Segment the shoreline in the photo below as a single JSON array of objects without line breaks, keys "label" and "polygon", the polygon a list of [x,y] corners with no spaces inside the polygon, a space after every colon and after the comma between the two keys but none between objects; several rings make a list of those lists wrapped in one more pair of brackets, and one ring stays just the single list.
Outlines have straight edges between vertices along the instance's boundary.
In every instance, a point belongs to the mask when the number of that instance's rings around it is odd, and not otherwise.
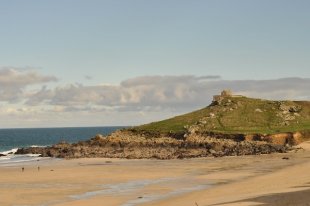
[{"label": "shoreline", "polygon": [[35,154],[28,154],[22,155],[8,154],[8,155],[0,157],[0,168],[3,167],[18,167],[34,165],[43,164],[48,164],[48,162],[51,162],[60,160],[59,158],[41,157],[39,155]]},{"label": "shoreline", "polygon": [[[179,159],[203,157],[241,156],[246,155],[254,155],[276,153],[285,153],[291,149],[291,145],[282,143],[275,143],[259,140],[238,140],[222,137],[224,138],[217,138],[203,134],[193,134],[185,135],[182,139],[178,139],[168,136],[154,137],[156,136],[149,137],[142,133],[137,133],[127,130],[119,130],[107,136],[98,135],[88,140],[70,144],[70,143],[63,142],[47,147],[43,147],[21,148],[17,150],[15,154],[40,154],[44,157],[53,157],[73,159],[76,158],[115,158],[138,159]],[[280,138],[286,141],[286,138]]]},{"label": "shoreline", "polygon": [[[213,157],[176,160],[149,160],[145,159],[135,160],[99,158],[61,160],[52,159],[35,162],[25,167],[25,171],[21,172],[20,167],[0,167],[0,193],[3,197],[0,201],[0,205],[51,205],[60,206],[97,205],[104,202],[108,205],[132,206],[137,205],[157,205],[161,206],[170,205],[195,205],[195,201],[199,206],[213,204],[222,205],[228,201],[230,206],[235,201],[252,198],[251,201],[255,201],[259,196],[269,193],[294,191],[289,186],[304,186],[310,182],[310,178],[301,175],[306,174],[310,165],[307,158],[310,158],[309,150],[299,150],[295,152],[291,152],[283,154],[270,154],[266,155],[211,158]],[[264,192],[257,186],[258,182],[264,188]],[[284,186],[280,180],[290,182]],[[40,165],[40,171],[37,171],[37,165]],[[300,174],[296,177],[290,174]],[[281,159],[286,156],[290,159]],[[270,186],[270,182],[276,183]]]}]

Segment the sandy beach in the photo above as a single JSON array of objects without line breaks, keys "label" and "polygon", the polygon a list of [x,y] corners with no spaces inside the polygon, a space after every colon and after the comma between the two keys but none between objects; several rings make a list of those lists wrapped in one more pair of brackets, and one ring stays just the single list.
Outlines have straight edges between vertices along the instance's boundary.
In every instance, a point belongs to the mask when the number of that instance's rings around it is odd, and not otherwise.
[{"label": "sandy beach", "polygon": [[223,205],[307,205],[310,200],[310,177],[308,173],[310,169],[310,159],[309,141],[301,145],[304,149],[284,154],[277,154],[254,156],[188,159],[180,160],[135,160],[113,159],[78,159],[68,160],[46,159],[26,164],[0,167],[0,206],[13,205],[53,205],[57,206],[90,205],[118,205],[122,206],[145,205],[155,206],[176,205],[184,206]]}]

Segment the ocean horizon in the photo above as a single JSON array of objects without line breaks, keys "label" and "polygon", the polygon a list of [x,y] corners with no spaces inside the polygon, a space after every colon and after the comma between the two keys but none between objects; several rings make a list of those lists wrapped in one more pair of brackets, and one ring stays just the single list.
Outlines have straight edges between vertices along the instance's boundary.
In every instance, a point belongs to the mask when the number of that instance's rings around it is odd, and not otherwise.
[{"label": "ocean horizon", "polygon": [[33,163],[43,159],[36,154],[14,155],[18,148],[29,147],[41,147],[50,146],[57,143],[64,141],[70,143],[72,143],[87,140],[93,137],[97,134],[107,135],[119,129],[127,127],[125,126],[104,126],[102,127],[66,127],[44,128],[12,128],[0,129],[0,154],[5,155],[5,156],[0,157],[0,166],[15,166],[20,164],[24,165],[25,164]]},{"label": "ocean horizon", "polygon": [[57,143],[63,141],[70,143],[72,143],[89,139],[97,134],[107,135],[119,129],[127,127],[125,126],[105,126],[101,127],[64,127],[42,128],[6,128],[0,129],[0,154],[8,154],[18,149],[16,148],[29,147],[40,147],[49,146]]}]

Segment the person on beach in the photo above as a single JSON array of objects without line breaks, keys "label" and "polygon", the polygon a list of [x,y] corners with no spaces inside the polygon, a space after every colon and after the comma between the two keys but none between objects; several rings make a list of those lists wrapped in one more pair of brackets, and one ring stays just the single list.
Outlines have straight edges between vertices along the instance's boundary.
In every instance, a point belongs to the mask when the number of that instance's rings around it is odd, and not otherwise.
[{"label": "person on beach", "polygon": [[38,168],[38,171],[40,171],[40,167],[38,166],[37,170]]},{"label": "person on beach", "polygon": [[24,172],[24,167],[22,167],[22,172]]}]

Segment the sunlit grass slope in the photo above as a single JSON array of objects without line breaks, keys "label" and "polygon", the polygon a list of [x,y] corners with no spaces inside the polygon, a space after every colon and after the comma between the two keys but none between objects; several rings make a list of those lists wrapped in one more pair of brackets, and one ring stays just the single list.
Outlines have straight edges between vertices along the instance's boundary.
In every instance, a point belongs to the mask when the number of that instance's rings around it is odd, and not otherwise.
[{"label": "sunlit grass slope", "polygon": [[270,134],[282,132],[307,131],[310,131],[310,101],[273,101],[249,98],[240,96],[241,97],[226,97],[220,102],[214,102],[205,108],[186,114],[174,117],[169,119],[140,126],[133,128],[134,130],[152,133],[180,133],[185,132],[194,125],[197,127],[200,132],[231,133],[253,134],[255,133],[266,134]]}]

